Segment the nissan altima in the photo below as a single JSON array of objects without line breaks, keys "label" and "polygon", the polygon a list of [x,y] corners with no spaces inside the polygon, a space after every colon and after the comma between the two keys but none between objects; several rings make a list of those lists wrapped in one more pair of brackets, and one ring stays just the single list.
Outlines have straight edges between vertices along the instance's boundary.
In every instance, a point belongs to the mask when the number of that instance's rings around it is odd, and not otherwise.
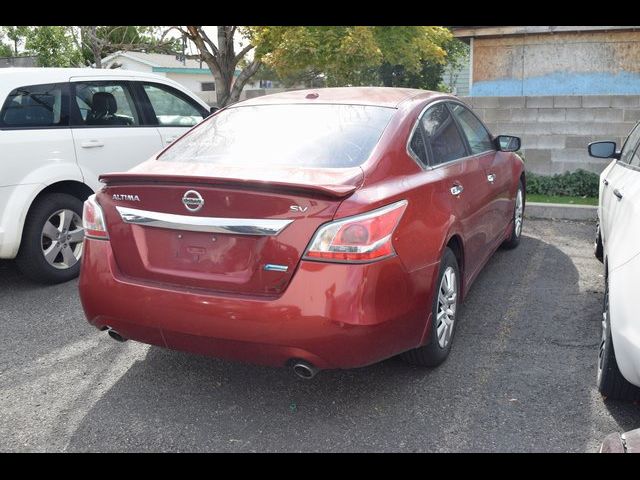
[{"label": "nissan altima", "polygon": [[291,367],[297,375],[310,379],[319,369],[360,367],[400,354],[410,363],[434,367],[444,361],[451,349],[461,302],[484,264],[501,245],[511,249],[520,243],[525,202],[525,176],[518,137],[492,134],[466,105],[452,95],[413,89],[349,87],[285,92],[240,102],[215,113],[151,159],[126,172],[101,175],[104,187],[85,202],[83,218],[86,239],[79,286],[82,303],[89,322],[119,340],[129,339],[178,350],[260,364]]}]

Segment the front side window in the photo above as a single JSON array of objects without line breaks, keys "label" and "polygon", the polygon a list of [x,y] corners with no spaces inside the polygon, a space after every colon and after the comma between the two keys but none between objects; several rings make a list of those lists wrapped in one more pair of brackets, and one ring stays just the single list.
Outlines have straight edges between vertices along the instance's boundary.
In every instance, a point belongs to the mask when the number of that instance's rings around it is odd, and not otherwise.
[{"label": "front side window", "polygon": [[[194,126],[203,119],[202,112],[184,98],[175,90],[163,85],[157,84],[144,84],[143,87],[148,97],[157,120],[159,126],[182,126],[187,127]],[[203,92],[204,88],[205,84],[203,84]]]},{"label": "front side window", "polygon": [[10,128],[55,127],[68,126],[69,122],[67,110],[66,91],[67,83],[25,86],[11,91],[5,101],[0,114],[0,127]]},{"label": "front side window", "polygon": [[640,142],[640,124],[638,124],[631,133],[627,139],[622,150],[620,160],[625,163],[630,163],[633,157],[634,152],[636,151]]},{"label": "front side window", "polygon": [[164,152],[157,160],[192,163],[197,162],[231,165],[270,166],[274,165],[335,168],[358,166],[367,160],[374,148],[396,109],[376,106],[319,104],[315,105],[299,104],[283,105],[265,105],[232,107],[222,111],[188,133]]},{"label": "front side window", "polygon": [[474,155],[491,150],[496,150],[487,130],[471,111],[459,104],[450,104],[453,114],[459,123],[468,141],[471,150],[471,154]]},{"label": "front side window", "polygon": [[79,111],[79,117],[74,124],[82,126],[133,126],[140,125],[140,120],[133,97],[127,85],[121,82],[105,81],[75,83],[74,101]]},{"label": "front side window", "polygon": [[423,130],[426,143],[431,153],[430,158],[433,165],[441,164],[461,158],[467,155],[465,146],[452,116],[444,103],[439,103],[426,111],[419,123]]}]

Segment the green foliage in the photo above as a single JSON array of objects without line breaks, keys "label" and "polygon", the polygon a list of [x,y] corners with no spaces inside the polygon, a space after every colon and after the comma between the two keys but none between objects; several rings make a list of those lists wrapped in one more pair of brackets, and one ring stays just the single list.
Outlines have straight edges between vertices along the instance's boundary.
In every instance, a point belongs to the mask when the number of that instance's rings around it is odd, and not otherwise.
[{"label": "green foliage", "polygon": [[551,196],[598,197],[599,191],[599,175],[580,169],[573,172],[567,172],[550,176],[540,175],[532,173],[527,173],[526,178],[526,185],[527,193]]},{"label": "green foliage", "polygon": [[[280,79],[301,77],[310,78],[322,76],[328,86],[400,84],[417,83],[416,77],[434,76],[425,70],[425,62],[441,65],[445,62],[447,52],[443,46],[453,38],[449,30],[441,27],[417,26],[322,26],[318,27],[294,26],[269,26],[265,27],[246,27],[242,31],[255,47],[255,56],[276,72]],[[403,77],[394,83],[393,79]],[[429,84],[435,83],[429,78]]]},{"label": "green foliage", "polygon": [[12,47],[3,43],[0,43],[0,57],[8,57],[13,56],[13,51]]},{"label": "green foliage", "polygon": [[38,66],[45,67],[65,67],[78,66],[82,64],[82,59],[81,52],[75,47],[73,39],[67,27],[63,26],[37,26],[29,30],[26,35],[26,40],[25,47],[27,52],[37,56]]}]

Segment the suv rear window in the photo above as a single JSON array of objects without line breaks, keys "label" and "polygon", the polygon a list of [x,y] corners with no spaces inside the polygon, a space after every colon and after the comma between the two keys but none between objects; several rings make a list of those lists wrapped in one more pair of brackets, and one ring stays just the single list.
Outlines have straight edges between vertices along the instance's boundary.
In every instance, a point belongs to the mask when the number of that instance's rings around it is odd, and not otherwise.
[{"label": "suv rear window", "polygon": [[157,160],[177,162],[201,162],[217,164],[262,166],[279,165],[336,168],[358,166],[367,159],[396,110],[386,107],[355,105],[302,105],[265,105],[230,108],[219,113],[192,131],[165,151]]},{"label": "suv rear window", "polygon": [[66,101],[66,83],[37,85],[20,87],[14,90],[8,95],[0,112],[0,127],[8,128],[53,127],[68,126],[69,122]]}]

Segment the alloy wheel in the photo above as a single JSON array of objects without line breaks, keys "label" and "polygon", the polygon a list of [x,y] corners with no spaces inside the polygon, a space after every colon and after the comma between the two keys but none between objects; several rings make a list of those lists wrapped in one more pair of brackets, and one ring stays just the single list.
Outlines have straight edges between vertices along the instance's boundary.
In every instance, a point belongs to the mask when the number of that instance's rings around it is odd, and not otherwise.
[{"label": "alloy wheel", "polygon": [[515,211],[514,218],[515,228],[515,232],[516,238],[520,236],[522,230],[523,216],[523,194],[521,189],[519,187],[516,197]]},{"label": "alloy wheel", "polygon": [[451,339],[456,315],[457,297],[457,290],[456,271],[451,267],[447,267],[442,278],[438,292],[438,303],[436,325],[437,336],[439,344],[441,348],[446,348]]},{"label": "alloy wheel", "polygon": [[68,209],[63,209],[57,211],[50,216],[45,223],[42,229],[41,244],[42,253],[48,264],[58,269],[66,269],[71,267],[79,261],[82,255],[83,246],[84,232],[81,219],[79,215],[73,211]]},{"label": "alloy wheel", "polygon": [[599,348],[598,362],[597,381],[599,385],[601,377],[602,376],[605,358],[607,337],[608,337],[608,329],[609,301],[609,297],[608,280],[604,280],[606,281],[605,287],[605,291],[603,303],[603,308],[601,324],[601,331],[602,331],[600,347]]}]

